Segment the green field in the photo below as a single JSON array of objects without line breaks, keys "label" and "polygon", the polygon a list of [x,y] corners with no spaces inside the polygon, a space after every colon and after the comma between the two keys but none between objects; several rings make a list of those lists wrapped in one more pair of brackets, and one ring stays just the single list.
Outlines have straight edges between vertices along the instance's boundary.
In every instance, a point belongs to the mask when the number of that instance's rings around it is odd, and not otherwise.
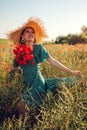
[{"label": "green field", "polygon": [[0,44],[7,43],[9,43],[9,40],[7,39],[0,39]]},{"label": "green field", "polygon": [[[8,40],[4,39],[1,39],[0,42],[0,53],[0,118],[3,117],[4,121],[0,126],[0,130],[87,130],[87,45],[81,44],[79,44],[72,46],[66,44],[62,45],[54,44],[49,44],[45,45],[46,49],[47,49],[51,56],[58,60],[66,66],[74,70],[80,70],[82,74],[82,76],[77,85],[77,81],[71,88],[68,84],[64,85],[64,84],[61,85],[61,89],[58,89],[58,93],[52,96],[52,93],[48,93],[47,96],[47,100],[46,104],[41,105],[41,111],[42,119],[40,119],[38,115],[36,118],[37,122],[37,125],[34,125],[34,129],[31,129],[30,118],[30,116],[25,116],[24,121],[21,117],[17,120],[14,116],[10,118],[6,118],[13,115],[13,111],[19,100],[21,96],[23,88],[22,79],[22,75],[17,73],[13,74],[15,75],[10,75],[9,73],[12,66],[13,57],[12,50],[13,49],[9,42],[9,44],[2,44],[4,43],[8,43]],[[41,71],[44,77],[50,78],[53,77],[53,78],[60,77],[67,77],[71,75],[69,75],[52,66],[46,62],[45,62],[41,64]],[[26,111],[29,112],[33,109],[31,107],[31,109],[27,107],[26,106]],[[72,77],[75,81],[76,81],[76,77]],[[7,114],[10,113],[10,115]]]}]

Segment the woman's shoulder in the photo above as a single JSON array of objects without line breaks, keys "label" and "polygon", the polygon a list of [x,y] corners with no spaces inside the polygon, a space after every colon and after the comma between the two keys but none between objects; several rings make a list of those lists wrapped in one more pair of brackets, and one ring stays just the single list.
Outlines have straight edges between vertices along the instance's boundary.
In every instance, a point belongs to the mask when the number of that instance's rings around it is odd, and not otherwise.
[{"label": "woman's shoulder", "polygon": [[35,44],[34,47],[35,50],[41,50],[43,47],[43,45],[41,44]]},{"label": "woman's shoulder", "polygon": [[34,47],[34,53],[36,60],[37,58],[38,63],[41,62],[45,61],[45,59],[49,57],[49,54],[42,44],[35,44]]},{"label": "woman's shoulder", "polygon": [[35,47],[39,48],[43,46],[42,44],[34,44],[34,48]]}]

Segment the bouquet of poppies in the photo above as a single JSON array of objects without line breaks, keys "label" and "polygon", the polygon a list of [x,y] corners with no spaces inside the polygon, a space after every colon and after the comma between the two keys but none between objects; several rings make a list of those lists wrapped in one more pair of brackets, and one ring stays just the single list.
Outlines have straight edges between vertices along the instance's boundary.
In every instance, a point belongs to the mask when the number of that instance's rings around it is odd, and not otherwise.
[{"label": "bouquet of poppies", "polygon": [[14,50],[13,48],[13,53],[15,54],[16,62],[21,65],[23,66],[26,65],[30,60],[31,62],[31,64],[34,65],[34,61],[33,60],[34,56],[33,51],[33,46],[28,46],[25,44],[20,44],[16,46]]}]

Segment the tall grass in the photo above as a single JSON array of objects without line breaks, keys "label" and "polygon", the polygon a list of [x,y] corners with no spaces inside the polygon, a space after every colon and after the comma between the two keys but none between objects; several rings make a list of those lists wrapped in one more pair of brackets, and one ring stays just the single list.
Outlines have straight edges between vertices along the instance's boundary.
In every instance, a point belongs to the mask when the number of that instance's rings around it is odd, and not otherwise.
[{"label": "tall grass", "polygon": [[[56,91],[58,92],[54,95],[50,92],[47,94],[46,101],[42,106],[41,104],[41,114],[42,118],[40,120],[40,115],[36,116],[37,122],[37,124],[35,124],[33,129],[36,130],[86,130],[87,128],[87,45],[79,44],[78,44],[74,46],[70,45],[70,46],[66,44],[62,45],[50,44],[45,45],[45,46],[49,52],[54,58],[58,60],[66,66],[74,70],[80,70],[82,73],[82,78],[79,80],[78,85],[76,84],[71,87],[67,88],[69,86],[62,84],[61,88]],[[12,75],[8,75],[10,68],[12,64],[13,55],[12,54],[12,45],[8,44],[9,45],[0,44],[0,66],[1,64],[0,71],[0,110],[4,109],[3,111],[6,113],[12,112],[13,109],[19,100],[21,96],[23,88],[21,76],[21,74],[16,74],[12,80]],[[13,116],[13,118],[5,118],[3,123],[1,124],[0,129],[1,130],[25,130],[28,128],[29,130],[32,129],[29,120],[29,115],[27,115],[24,119],[20,116],[18,119]],[[41,64],[41,71],[44,77],[69,77],[69,75],[51,66],[46,62]],[[28,112],[32,109],[27,107],[26,108]],[[73,77],[74,79],[75,81],[75,77]],[[11,80],[6,80],[9,79]],[[3,112],[2,115],[4,114]]]}]

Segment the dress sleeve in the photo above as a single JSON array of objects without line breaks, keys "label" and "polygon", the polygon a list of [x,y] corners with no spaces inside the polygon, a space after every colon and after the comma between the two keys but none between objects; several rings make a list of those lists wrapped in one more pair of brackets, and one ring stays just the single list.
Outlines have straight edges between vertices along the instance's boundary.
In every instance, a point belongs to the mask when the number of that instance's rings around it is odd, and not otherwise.
[{"label": "dress sleeve", "polygon": [[37,60],[38,62],[42,62],[46,61],[46,59],[50,57],[49,53],[48,52],[44,46],[40,44],[38,47],[39,47],[38,50],[37,54],[38,52],[37,56]]}]

